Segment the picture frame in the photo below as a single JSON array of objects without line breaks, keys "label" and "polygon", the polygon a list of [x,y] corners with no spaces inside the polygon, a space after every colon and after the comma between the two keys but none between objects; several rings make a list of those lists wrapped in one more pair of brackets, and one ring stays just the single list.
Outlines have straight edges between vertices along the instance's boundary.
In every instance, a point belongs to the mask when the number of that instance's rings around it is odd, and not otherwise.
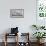
[{"label": "picture frame", "polygon": [[24,18],[24,9],[10,9],[10,17],[13,18]]},{"label": "picture frame", "polygon": [[36,24],[39,25],[46,25],[45,22],[46,24],[46,0],[37,0],[36,3],[36,12],[37,10],[36,15]]},{"label": "picture frame", "polygon": [[46,1],[46,0],[37,0],[37,6],[36,4],[37,9],[36,7],[37,11],[37,16],[40,18],[46,18],[46,3],[45,5]]}]

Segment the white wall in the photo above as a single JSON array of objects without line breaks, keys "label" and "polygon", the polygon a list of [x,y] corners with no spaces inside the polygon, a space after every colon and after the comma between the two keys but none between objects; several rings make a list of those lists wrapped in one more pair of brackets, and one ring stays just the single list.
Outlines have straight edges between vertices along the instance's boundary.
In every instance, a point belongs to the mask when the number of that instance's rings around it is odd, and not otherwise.
[{"label": "white wall", "polygon": [[[32,33],[32,31],[30,27],[32,24],[36,24],[36,0],[0,0],[0,34],[1,34],[6,31],[6,29],[13,27],[19,26],[17,27],[19,27],[19,31],[22,32],[30,32],[31,35]],[[24,18],[10,18],[10,9],[22,9],[20,8],[24,9]],[[8,31],[7,30],[7,32],[8,32]]]}]

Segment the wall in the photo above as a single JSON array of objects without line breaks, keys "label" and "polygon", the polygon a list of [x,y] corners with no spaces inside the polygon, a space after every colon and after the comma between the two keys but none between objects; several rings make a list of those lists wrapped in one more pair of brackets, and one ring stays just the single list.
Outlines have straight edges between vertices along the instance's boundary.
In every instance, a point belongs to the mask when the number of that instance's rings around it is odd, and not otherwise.
[{"label": "wall", "polygon": [[[5,32],[10,32],[9,30],[7,30],[8,29],[12,27],[15,27],[18,26],[19,27],[19,32],[30,32],[31,35],[32,35],[32,31],[30,27],[32,24],[36,24],[36,0],[0,0],[0,34],[6,33]],[[10,9],[21,9],[21,8],[24,9],[24,18],[10,18]],[[7,31],[6,30],[7,30]]]}]

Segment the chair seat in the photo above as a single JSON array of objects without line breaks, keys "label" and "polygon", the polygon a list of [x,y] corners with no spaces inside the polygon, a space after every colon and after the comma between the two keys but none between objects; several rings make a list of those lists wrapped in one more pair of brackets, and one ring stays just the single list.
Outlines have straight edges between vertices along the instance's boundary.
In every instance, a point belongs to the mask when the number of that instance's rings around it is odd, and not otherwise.
[{"label": "chair seat", "polygon": [[17,36],[17,33],[13,34],[9,33],[5,34],[8,36]]}]

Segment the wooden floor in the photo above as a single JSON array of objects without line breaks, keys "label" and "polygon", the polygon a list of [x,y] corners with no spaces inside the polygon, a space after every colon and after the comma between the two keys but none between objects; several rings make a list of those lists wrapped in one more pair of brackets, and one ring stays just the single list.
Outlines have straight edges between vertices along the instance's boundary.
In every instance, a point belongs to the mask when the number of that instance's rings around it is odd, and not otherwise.
[{"label": "wooden floor", "polygon": [[[14,43],[10,42],[10,44],[9,42],[7,46],[15,46],[15,41]],[[31,44],[30,42],[30,46],[37,46],[37,43],[32,42]],[[0,46],[5,46],[3,45],[5,44],[0,42]],[[46,46],[46,43],[42,44],[44,45],[40,45],[42,46]],[[25,46],[25,45],[24,44],[24,46]]]}]

